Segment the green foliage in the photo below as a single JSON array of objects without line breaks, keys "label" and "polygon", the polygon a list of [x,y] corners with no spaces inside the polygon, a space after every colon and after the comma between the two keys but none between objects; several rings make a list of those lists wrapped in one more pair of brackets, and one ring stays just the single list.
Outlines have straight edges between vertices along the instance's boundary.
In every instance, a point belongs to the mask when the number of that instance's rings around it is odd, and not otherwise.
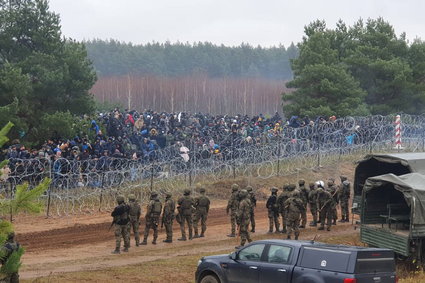
[{"label": "green foliage", "polygon": [[33,143],[48,138],[44,134],[41,121],[45,114],[54,114],[68,111],[73,114],[93,113],[94,109],[94,101],[89,92],[96,79],[96,75],[87,57],[87,53],[84,45],[71,40],[65,40],[61,35],[59,15],[49,11],[48,0],[28,0],[12,1],[0,0],[0,122],[5,122],[6,116],[16,124],[16,131],[11,132],[13,138],[20,138]]},{"label": "green foliage", "polygon": [[19,249],[11,254],[3,265],[1,266],[0,270],[0,274],[10,274],[14,273],[18,271],[22,264],[20,260],[25,251],[23,247],[19,247]]},{"label": "green foliage", "polygon": [[0,147],[1,147],[10,139],[6,136],[14,125],[13,123],[9,122],[0,130]]},{"label": "green foliage", "polygon": [[204,73],[211,77],[261,77],[287,80],[292,78],[292,72],[290,66],[290,60],[296,57],[298,52],[294,43],[287,49],[283,46],[267,48],[255,47],[245,44],[233,47],[219,46],[208,42],[191,44],[187,43],[149,43],[145,45],[136,45],[115,41],[92,40],[85,42],[89,56],[92,60],[97,71],[100,76],[117,76],[129,74],[147,74],[163,76],[184,76],[196,73]]},{"label": "green foliage", "polygon": [[375,20],[370,19],[364,23],[361,19],[351,27],[347,27],[342,21],[338,21],[336,29],[327,29],[324,21],[313,22],[305,28],[305,37],[299,46],[300,56],[292,62],[292,66],[295,76],[293,81],[286,85],[297,88],[293,94],[283,96],[285,100],[290,100],[292,104],[284,106],[284,110],[292,114],[329,115],[346,116],[344,115],[388,114],[401,111],[415,114],[422,113],[425,105],[425,63],[425,43],[417,39],[410,47],[403,33],[399,38],[395,35],[393,27],[381,18]]}]

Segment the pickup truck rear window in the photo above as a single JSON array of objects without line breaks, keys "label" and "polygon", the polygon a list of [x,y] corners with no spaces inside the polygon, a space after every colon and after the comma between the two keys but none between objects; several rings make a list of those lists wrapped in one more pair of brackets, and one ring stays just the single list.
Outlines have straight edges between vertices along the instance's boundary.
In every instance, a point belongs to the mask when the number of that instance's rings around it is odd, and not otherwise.
[{"label": "pickup truck rear window", "polygon": [[308,268],[331,271],[338,272],[347,272],[348,267],[350,259],[352,253],[348,251],[325,249],[314,247],[303,247],[302,250],[299,266],[303,267]]},{"label": "pickup truck rear window", "polygon": [[389,251],[365,251],[363,252],[359,252],[356,262],[356,273],[366,273],[387,272],[395,272],[395,265],[394,256],[393,252]]}]

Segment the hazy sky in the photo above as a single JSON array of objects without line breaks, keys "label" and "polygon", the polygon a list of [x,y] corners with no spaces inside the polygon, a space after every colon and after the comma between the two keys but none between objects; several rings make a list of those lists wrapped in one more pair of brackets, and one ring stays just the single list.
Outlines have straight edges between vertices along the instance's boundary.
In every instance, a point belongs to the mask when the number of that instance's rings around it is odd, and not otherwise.
[{"label": "hazy sky", "polygon": [[115,39],[137,44],[155,41],[159,42],[172,41],[188,42],[209,41],[217,44],[238,45],[243,42],[254,45],[271,46],[281,43],[287,46],[292,42],[297,43],[302,39],[304,26],[314,20],[321,19],[325,20],[328,26],[333,28],[339,18],[351,25],[360,18],[364,19],[382,17],[393,25],[397,35],[405,31],[409,40],[419,37],[425,40],[425,18],[424,14],[425,0],[290,0],[168,0],[50,0],[50,9],[61,15],[62,31],[64,35],[78,40],[98,38],[103,39]]}]

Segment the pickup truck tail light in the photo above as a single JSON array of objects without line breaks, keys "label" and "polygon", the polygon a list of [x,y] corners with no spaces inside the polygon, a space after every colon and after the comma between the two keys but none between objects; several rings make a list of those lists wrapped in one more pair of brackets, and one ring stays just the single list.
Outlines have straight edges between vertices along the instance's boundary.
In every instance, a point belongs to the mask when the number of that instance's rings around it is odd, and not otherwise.
[{"label": "pickup truck tail light", "polygon": [[395,276],[395,283],[398,283],[399,281],[399,277],[397,276]]},{"label": "pickup truck tail light", "polygon": [[352,278],[345,278],[343,282],[344,283],[357,283],[357,280]]}]

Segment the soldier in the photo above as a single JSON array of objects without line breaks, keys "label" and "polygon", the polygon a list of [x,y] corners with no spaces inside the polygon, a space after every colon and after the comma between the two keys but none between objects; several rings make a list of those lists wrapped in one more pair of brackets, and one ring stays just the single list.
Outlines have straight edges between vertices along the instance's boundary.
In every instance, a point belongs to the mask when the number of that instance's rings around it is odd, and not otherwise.
[{"label": "soldier", "polygon": [[113,218],[113,222],[115,234],[116,246],[115,250],[112,252],[115,254],[120,254],[121,236],[124,241],[124,252],[128,252],[128,249],[130,245],[129,224],[129,215],[130,207],[126,204],[123,196],[117,196],[116,200],[118,204],[114,209],[111,215]]},{"label": "soldier", "polygon": [[305,208],[303,200],[301,198],[301,194],[299,190],[295,190],[291,193],[291,197],[286,200],[284,204],[284,205],[286,211],[287,219],[287,239],[291,239],[291,236],[293,230],[295,235],[295,240],[298,240],[299,234],[300,218]]},{"label": "soldier", "polygon": [[310,211],[312,215],[313,220],[312,221],[310,224],[310,226],[315,227],[317,226],[317,209],[318,211],[317,204],[317,190],[315,189],[315,185],[314,183],[310,183],[309,185],[310,189],[309,196],[308,194],[308,199],[310,207]]},{"label": "soldier", "polygon": [[281,215],[282,219],[282,228],[281,232],[284,233],[288,232],[287,231],[286,226],[286,213],[284,207],[284,202],[288,199],[290,195],[289,188],[289,184],[285,184],[282,189],[282,191],[279,195],[277,200],[278,204],[278,210]]},{"label": "soldier", "polygon": [[166,199],[164,205],[162,216],[162,220],[161,227],[165,225],[166,239],[162,242],[168,243],[172,243],[173,229],[172,231],[173,224],[175,207],[175,203],[173,199],[172,198],[172,194],[168,192],[166,194]]},{"label": "soldier", "polygon": [[[7,236],[6,242],[4,244],[0,251],[1,256],[0,259],[0,263],[4,266],[12,254],[13,252],[17,252],[20,248],[20,244],[19,243],[15,241],[15,234],[14,232],[10,232]],[[10,273],[5,273],[6,277],[1,280],[1,282],[5,282],[18,283],[19,281],[19,276],[18,271]]]},{"label": "soldier", "polygon": [[251,231],[249,232],[255,233],[255,215],[256,199],[255,195],[251,186],[247,186],[246,189],[248,192],[251,203],[250,221],[251,227]]},{"label": "soldier", "polygon": [[299,187],[300,196],[304,206],[304,210],[301,211],[301,224],[299,228],[305,228],[307,221],[307,206],[308,202],[309,188],[305,187],[305,180],[302,179],[298,181]]},{"label": "soldier", "polygon": [[[210,206],[210,202],[209,198],[205,195],[205,188],[201,187],[199,191],[201,195],[200,196],[195,198],[194,205],[195,209],[194,222],[194,231],[195,233],[194,238],[204,237],[204,234],[207,228],[206,222],[207,220],[208,213]],[[200,219],[201,221],[201,233],[202,234],[198,235],[198,223]]]},{"label": "soldier", "polygon": [[320,226],[317,230],[324,230],[325,221],[326,219],[327,231],[330,231],[332,223],[332,203],[333,201],[332,196],[330,192],[324,189],[324,182],[322,181],[318,181],[317,183],[316,181],[317,191],[317,207],[319,208],[320,216]]},{"label": "soldier", "polygon": [[338,193],[338,197],[340,202],[341,210],[341,220],[338,222],[349,222],[349,202],[351,189],[350,186],[350,182],[348,181],[346,176],[340,176],[341,182],[342,183],[340,186]]},{"label": "soldier", "polygon": [[238,195],[239,186],[236,184],[231,185],[232,193],[227,205],[226,212],[228,216],[230,211],[231,232],[228,236],[229,237],[235,237],[236,235],[235,230],[236,232],[236,214],[238,207],[239,204]]},{"label": "soldier", "polygon": [[238,208],[237,215],[237,222],[239,226],[239,230],[241,239],[240,246],[236,247],[238,249],[244,246],[247,240],[249,244],[252,240],[250,237],[249,230],[248,230],[250,219],[251,204],[249,199],[248,192],[245,190],[241,190],[240,195],[241,200]]},{"label": "soldier", "polygon": [[146,225],[145,223],[144,237],[143,242],[140,244],[145,245],[147,245],[147,239],[149,235],[150,229],[153,229],[153,239],[152,244],[156,245],[156,241],[158,237],[158,229],[159,219],[162,209],[162,205],[158,197],[158,193],[154,192],[151,192],[150,199],[147,208],[145,219]]},{"label": "soldier", "polygon": [[194,200],[193,199],[190,195],[191,191],[189,189],[185,189],[184,191],[184,195],[178,199],[178,207],[177,207],[180,217],[181,221],[180,226],[182,236],[177,240],[182,241],[186,241],[185,222],[187,223],[188,227],[189,236],[189,240],[193,239],[192,221],[192,217]]},{"label": "soldier", "polygon": [[273,231],[273,226],[275,226],[275,232],[278,233],[280,224],[279,223],[279,209],[277,199],[277,193],[278,189],[276,187],[272,187],[274,188],[271,188],[271,195],[268,199],[266,205],[267,210],[268,208],[269,227],[269,231],[267,232],[272,233]]},{"label": "soldier", "polygon": [[333,220],[332,224],[335,225],[336,225],[337,215],[337,211],[338,197],[337,188],[334,182],[334,179],[332,178],[331,177],[328,181],[327,185],[327,190],[331,193],[332,197],[331,207],[332,219]]},{"label": "soldier", "polygon": [[130,223],[129,228],[129,236],[131,233],[131,229],[133,229],[133,234],[134,232],[136,246],[139,246],[140,241],[139,230],[141,212],[141,208],[137,201],[135,195],[131,193],[128,197],[129,201],[129,205],[130,209],[129,214]]}]

